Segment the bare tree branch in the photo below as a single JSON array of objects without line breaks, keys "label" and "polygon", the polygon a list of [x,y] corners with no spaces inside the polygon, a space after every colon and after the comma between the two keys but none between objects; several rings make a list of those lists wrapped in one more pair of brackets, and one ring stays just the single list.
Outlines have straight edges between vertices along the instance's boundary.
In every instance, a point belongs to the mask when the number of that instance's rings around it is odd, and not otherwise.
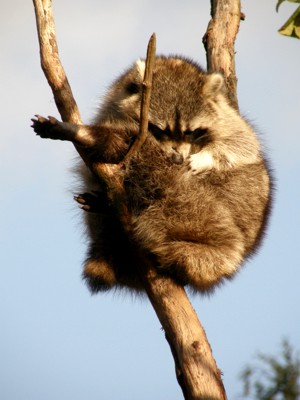
[{"label": "bare tree branch", "polygon": [[[148,296],[165,331],[175,361],[177,378],[186,400],[204,399],[209,400],[225,400],[226,396],[219,371],[214,359],[204,331],[189,301],[183,288],[179,286],[169,278],[158,275],[156,270],[141,249],[136,248],[137,257],[140,261],[140,271]],[[62,117],[63,121],[77,124],[81,123],[80,115],[65,73],[59,59],[50,0],[33,0],[35,8],[40,46],[42,68],[53,92],[57,107]],[[233,102],[237,107],[233,44],[238,27],[239,15],[239,1],[212,0],[212,20],[209,25],[205,41],[207,50],[208,68],[212,71],[222,71],[232,95]],[[120,168],[124,168],[124,162],[115,167],[104,164],[91,165],[83,151],[76,148],[89,168],[107,182],[109,189],[112,193],[112,199],[121,198],[123,203],[120,218],[129,236],[131,229],[131,217],[128,211]],[[151,89],[151,79],[155,55],[155,36],[152,36],[148,46],[147,65],[145,77],[143,97],[143,105],[141,109],[141,124],[139,137],[125,161],[127,164],[134,153],[138,152],[148,134],[148,112]]]},{"label": "bare tree branch", "polygon": [[57,107],[63,121],[78,124],[82,123],[78,108],[73,96],[71,88],[59,58],[58,49],[56,39],[54,22],[52,10],[52,0],[34,0],[33,2],[35,11],[40,50],[41,65],[48,82],[52,90]]},{"label": "bare tree branch", "polygon": [[241,14],[241,9],[240,0],[211,0],[211,14],[212,18],[208,25],[207,31],[202,39],[206,50],[207,60],[207,68],[209,72],[220,72],[224,75],[225,81],[228,91],[229,97],[233,106],[238,110],[237,87],[237,81],[235,69],[235,54],[234,45],[241,18],[245,18]]},{"label": "bare tree branch", "polygon": [[146,61],[145,74],[143,82],[143,87],[141,104],[140,119],[140,125],[139,134],[137,138],[125,157],[124,162],[128,163],[133,154],[138,153],[143,144],[147,137],[148,133],[148,118],[150,102],[151,93],[152,85],[152,79],[156,53],[156,36],[154,32],[149,41],[147,51]]},{"label": "bare tree branch", "polygon": [[163,327],[172,352],[175,363],[177,379],[186,400],[226,400],[226,394],[222,381],[220,372],[213,357],[211,348],[208,341],[204,330],[189,300],[183,287],[176,285],[174,281],[168,278],[161,278],[155,271],[150,269],[147,275],[147,282],[146,287],[148,296]]}]

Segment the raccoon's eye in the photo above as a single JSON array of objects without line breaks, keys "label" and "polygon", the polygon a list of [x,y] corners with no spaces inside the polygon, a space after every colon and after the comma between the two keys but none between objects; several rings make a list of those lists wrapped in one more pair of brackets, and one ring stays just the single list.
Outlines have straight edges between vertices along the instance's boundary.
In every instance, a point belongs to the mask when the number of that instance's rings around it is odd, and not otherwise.
[{"label": "raccoon's eye", "polygon": [[203,138],[207,138],[208,130],[205,128],[198,128],[192,131],[186,131],[185,134],[185,138],[191,143],[198,143],[203,142],[201,141],[205,139]]},{"label": "raccoon's eye", "polygon": [[131,95],[136,94],[140,92],[140,88],[138,84],[134,82],[130,82],[126,87],[126,89],[127,93]]},{"label": "raccoon's eye", "polygon": [[193,131],[192,132],[193,138],[194,136],[194,140],[196,140],[201,137],[207,134],[208,133],[208,129],[206,128],[198,128]]},{"label": "raccoon's eye", "polygon": [[190,139],[191,139],[193,135],[193,131],[190,131],[188,130],[184,132],[184,134],[185,138]]},{"label": "raccoon's eye", "polygon": [[168,131],[162,129],[155,125],[151,123],[149,123],[148,126],[149,131],[152,133],[155,138],[159,140],[163,138],[164,136],[168,136]]}]

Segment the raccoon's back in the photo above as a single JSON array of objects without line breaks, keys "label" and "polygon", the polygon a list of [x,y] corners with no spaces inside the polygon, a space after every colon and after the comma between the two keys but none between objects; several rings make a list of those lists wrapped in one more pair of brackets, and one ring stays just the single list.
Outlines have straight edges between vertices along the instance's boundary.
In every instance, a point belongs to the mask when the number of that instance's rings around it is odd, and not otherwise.
[{"label": "raccoon's back", "polygon": [[231,210],[235,223],[244,235],[245,241],[246,254],[249,255],[258,247],[264,234],[270,212],[271,205],[272,189],[272,184],[270,174],[263,159],[255,164],[250,164],[232,171],[228,175],[228,179],[220,189],[220,194],[223,198],[227,208]]}]

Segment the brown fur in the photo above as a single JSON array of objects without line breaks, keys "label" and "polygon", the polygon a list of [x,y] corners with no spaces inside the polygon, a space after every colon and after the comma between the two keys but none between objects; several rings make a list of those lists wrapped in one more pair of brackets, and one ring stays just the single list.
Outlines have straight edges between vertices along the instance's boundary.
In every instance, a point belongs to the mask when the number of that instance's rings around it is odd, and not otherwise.
[{"label": "brown fur", "polygon": [[[197,291],[204,292],[211,290],[226,279],[233,277],[247,257],[253,254],[260,242],[266,225],[271,195],[271,181],[257,136],[251,126],[229,105],[224,89],[222,76],[218,74],[206,74],[195,64],[187,60],[175,57],[158,57],[155,66],[149,117],[149,135],[141,150],[131,161],[125,180],[125,189],[133,217],[134,239],[138,245],[148,252],[159,273],[171,275],[181,285],[188,285]],[[95,196],[82,195],[81,200],[89,205],[91,212],[86,214],[86,221],[90,243],[84,270],[84,276],[93,292],[121,287],[141,291],[142,285],[138,276],[136,263],[129,241],[106,196],[105,185],[86,173],[86,167],[82,166],[82,176],[86,184],[86,191],[98,190]],[[132,67],[113,83],[92,126],[73,126],[74,142],[89,146],[91,161],[119,162],[124,156],[138,132],[139,123],[141,88],[145,64],[140,61]],[[70,141],[70,134],[60,133],[67,129],[66,124],[56,122],[55,137],[49,133],[50,123],[39,118],[33,122],[35,130],[41,136]]]}]

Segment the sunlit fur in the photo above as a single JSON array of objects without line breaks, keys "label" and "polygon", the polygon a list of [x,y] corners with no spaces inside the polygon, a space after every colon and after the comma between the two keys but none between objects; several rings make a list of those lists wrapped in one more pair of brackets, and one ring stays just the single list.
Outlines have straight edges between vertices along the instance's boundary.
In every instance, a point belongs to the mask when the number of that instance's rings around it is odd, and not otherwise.
[{"label": "sunlit fur", "polygon": [[[265,229],[270,203],[270,178],[256,134],[251,127],[228,102],[221,74],[206,74],[197,64],[181,58],[161,57],[156,59],[149,116],[149,136],[139,153],[134,157],[129,167],[125,182],[126,191],[133,216],[134,236],[136,243],[148,252],[155,266],[160,273],[169,275],[182,285],[188,285],[197,291],[207,292],[237,272],[244,260],[256,250]],[[88,174],[84,165],[81,172],[86,184],[85,191],[99,190],[98,200],[101,206],[97,213],[86,213],[86,220],[90,243],[84,270],[84,276],[92,292],[123,287],[139,291],[142,287],[137,270],[139,266],[128,239],[106,197],[104,186]],[[112,84],[93,124],[87,128],[98,145],[91,154],[101,162],[120,162],[138,131],[139,123],[141,88],[144,71],[144,62],[140,60]]]}]

